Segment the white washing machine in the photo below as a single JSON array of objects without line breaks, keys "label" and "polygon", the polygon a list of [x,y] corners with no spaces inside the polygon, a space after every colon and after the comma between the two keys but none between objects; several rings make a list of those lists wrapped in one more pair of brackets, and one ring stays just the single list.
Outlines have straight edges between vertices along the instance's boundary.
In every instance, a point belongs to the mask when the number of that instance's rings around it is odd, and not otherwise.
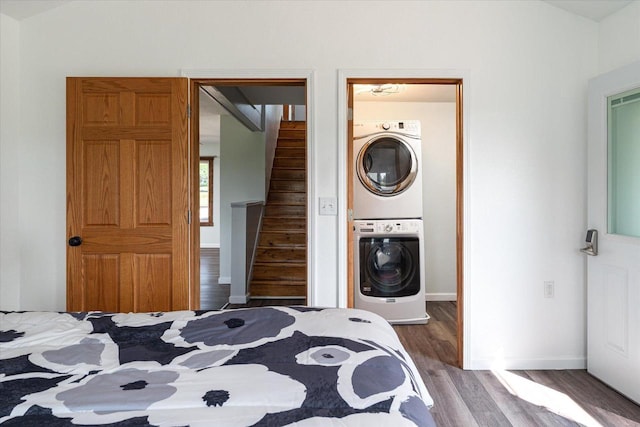
[{"label": "white washing machine", "polygon": [[353,134],[354,183],[353,198],[353,219],[381,219],[422,218],[422,178],[421,163],[421,137],[420,122],[416,120],[407,121],[378,121],[354,123]]},{"label": "white washing machine", "polygon": [[423,230],[422,220],[390,220],[354,220],[354,270],[355,276],[354,307],[376,313],[391,323],[402,324],[425,324],[429,318],[426,311]]}]

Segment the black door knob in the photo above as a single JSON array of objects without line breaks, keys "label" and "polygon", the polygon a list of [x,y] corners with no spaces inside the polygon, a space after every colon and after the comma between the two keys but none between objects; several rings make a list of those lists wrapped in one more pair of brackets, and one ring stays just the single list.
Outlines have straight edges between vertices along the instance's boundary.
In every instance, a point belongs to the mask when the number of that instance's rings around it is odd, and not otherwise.
[{"label": "black door knob", "polygon": [[74,246],[73,247],[81,245],[83,240],[82,239],[80,236],[74,236],[70,238],[68,242],[70,246]]}]

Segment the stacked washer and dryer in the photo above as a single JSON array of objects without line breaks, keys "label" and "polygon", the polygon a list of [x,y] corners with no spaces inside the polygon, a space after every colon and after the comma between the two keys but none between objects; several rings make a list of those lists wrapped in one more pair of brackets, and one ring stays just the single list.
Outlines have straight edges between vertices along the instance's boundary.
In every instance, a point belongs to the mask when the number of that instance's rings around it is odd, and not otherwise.
[{"label": "stacked washer and dryer", "polygon": [[354,150],[353,155],[355,163],[353,202],[354,230],[354,267],[355,279],[354,306],[380,315],[391,323],[406,324],[427,323],[428,317],[426,312],[423,228],[421,153],[421,138],[420,121],[382,121],[354,123]]}]

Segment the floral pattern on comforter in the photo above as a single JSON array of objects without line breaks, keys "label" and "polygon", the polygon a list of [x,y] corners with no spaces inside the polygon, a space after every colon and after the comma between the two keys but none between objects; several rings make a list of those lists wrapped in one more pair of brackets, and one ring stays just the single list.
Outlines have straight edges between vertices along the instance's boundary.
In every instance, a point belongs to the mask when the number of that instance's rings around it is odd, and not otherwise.
[{"label": "floral pattern on comforter", "polygon": [[265,307],[222,311],[187,311],[130,314],[91,312],[86,313],[0,312],[0,425],[69,426],[85,425],[152,426],[332,426],[430,426],[434,423],[428,410],[432,401],[413,363],[401,345],[393,329],[379,316],[365,311],[349,309],[317,309],[305,307]]}]

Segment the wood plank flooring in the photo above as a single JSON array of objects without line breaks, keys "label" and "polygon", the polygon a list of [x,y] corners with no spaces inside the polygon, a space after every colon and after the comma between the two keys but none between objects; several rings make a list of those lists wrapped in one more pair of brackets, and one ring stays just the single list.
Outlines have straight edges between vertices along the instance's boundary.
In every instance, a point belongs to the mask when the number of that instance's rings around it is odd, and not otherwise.
[{"label": "wood plank flooring", "polygon": [[230,289],[230,285],[226,284],[219,284],[218,281],[220,273],[219,260],[219,248],[201,248],[200,251],[200,308],[204,310],[212,310],[221,309],[224,305],[228,303]]},{"label": "wood plank flooring", "polygon": [[428,302],[427,310],[431,317],[428,325],[395,325],[394,329],[416,364],[435,402],[432,413],[438,426],[603,426],[640,426],[640,407],[613,390],[583,370],[558,370],[510,371],[502,372],[461,370],[454,365],[456,354],[456,306],[454,302]]}]

